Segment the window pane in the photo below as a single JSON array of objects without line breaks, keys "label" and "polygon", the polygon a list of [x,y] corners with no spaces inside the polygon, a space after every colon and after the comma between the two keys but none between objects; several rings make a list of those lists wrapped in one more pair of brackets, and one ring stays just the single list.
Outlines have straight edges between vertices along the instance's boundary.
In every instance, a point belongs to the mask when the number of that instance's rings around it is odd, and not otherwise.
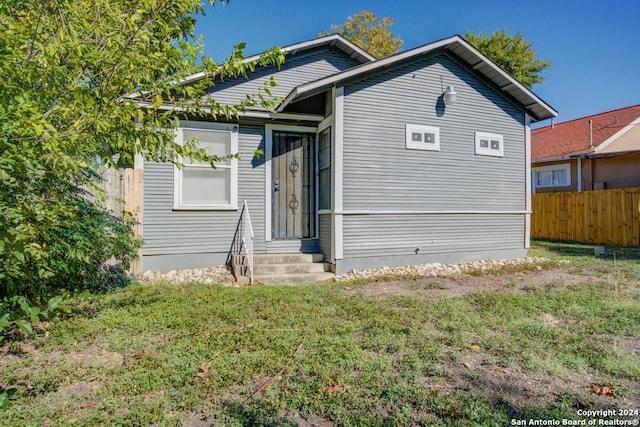
[{"label": "window pane", "polygon": [[214,169],[205,167],[192,167],[184,166],[182,172],[182,202],[186,205],[229,205],[231,202],[230,195],[231,169],[225,168]]},{"label": "window pane", "polygon": [[[199,138],[199,143],[201,148],[205,148],[209,154],[220,156],[226,156],[231,154],[231,132],[225,131],[209,131],[185,129],[183,131],[183,138],[185,142],[194,138]],[[228,165],[230,161],[228,160],[221,164]]]},{"label": "window pane", "polygon": [[331,128],[327,128],[320,133],[318,140],[319,145],[318,149],[319,159],[318,163],[319,171],[318,181],[319,191],[319,209],[331,209]]},{"label": "window pane", "polygon": [[549,171],[541,171],[543,172],[538,172],[536,173],[537,179],[537,186],[547,186],[551,185],[551,172]]},{"label": "window pane", "polygon": [[329,127],[319,134],[319,149],[318,147],[319,155],[318,166],[320,170],[330,167],[331,157],[331,150],[330,131]]},{"label": "window pane", "polygon": [[561,170],[552,170],[553,185],[566,185],[568,181],[567,180],[567,176],[566,172],[568,172],[564,169],[559,169]]}]

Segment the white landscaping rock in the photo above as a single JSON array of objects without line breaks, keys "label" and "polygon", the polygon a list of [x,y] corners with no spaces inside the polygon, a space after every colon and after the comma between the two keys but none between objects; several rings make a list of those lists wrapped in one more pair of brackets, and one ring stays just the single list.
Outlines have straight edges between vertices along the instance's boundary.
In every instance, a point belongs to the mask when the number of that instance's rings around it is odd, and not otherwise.
[{"label": "white landscaping rock", "polygon": [[[353,270],[336,277],[336,281],[344,281],[359,278],[371,278],[390,275],[395,276],[423,276],[428,277],[449,276],[477,270],[484,272],[510,265],[530,264],[539,264],[548,261],[548,259],[532,257],[521,258],[506,260],[482,260],[470,261],[453,264],[444,264],[436,263],[408,266],[390,267],[386,266],[379,269],[368,269],[359,271]],[[538,265],[536,265],[536,271],[543,269]]]},{"label": "white landscaping rock", "polygon": [[142,282],[167,281],[173,283],[199,282],[207,284],[212,284],[214,283],[228,285],[235,285],[236,279],[226,265],[216,266],[208,268],[185,269],[179,270],[173,270],[166,272],[158,272],[146,271],[140,279]]},{"label": "white landscaping rock", "polygon": [[[399,266],[395,267],[385,266],[378,269],[352,270],[344,274],[335,277],[335,281],[343,281],[361,278],[373,278],[383,276],[400,276],[444,277],[474,271],[486,272],[510,265],[530,264],[536,266],[536,270],[540,271],[542,267],[536,264],[544,263],[550,260],[543,258],[527,257],[507,260],[480,260],[449,264],[434,263],[410,266]],[[206,268],[199,268],[188,270],[173,270],[166,272],[158,272],[146,271],[139,279],[145,282],[166,281],[174,283],[200,282],[208,284],[222,284],[228,286],[240,286],[227,266],[223,265]]]}]

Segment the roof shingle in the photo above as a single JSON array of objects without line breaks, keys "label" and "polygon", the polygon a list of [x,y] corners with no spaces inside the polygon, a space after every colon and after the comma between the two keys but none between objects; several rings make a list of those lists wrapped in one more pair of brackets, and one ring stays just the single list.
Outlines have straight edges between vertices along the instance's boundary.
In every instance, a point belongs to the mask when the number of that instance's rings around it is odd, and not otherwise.
[{"label": "roof shingle", "polygon": [[531,140],[532,160],[535,160],[587,153],[591,153],[589,129],[589,121],[592,120],[592,146],[596,147],[605,141],[635,120],[640,118],[640,104],[592,115],[532,130]]}]

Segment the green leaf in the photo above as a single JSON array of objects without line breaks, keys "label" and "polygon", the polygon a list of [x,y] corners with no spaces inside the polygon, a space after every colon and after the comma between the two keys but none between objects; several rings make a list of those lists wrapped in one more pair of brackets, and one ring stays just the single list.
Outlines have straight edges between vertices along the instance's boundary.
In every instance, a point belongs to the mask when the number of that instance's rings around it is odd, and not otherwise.
[{"label": "green leaf", "polygon": [[8,409],[9,401],[12,397],[17,391],[17,388],[13,387],[9,388],[5,390],[0,387],[0,409],[4,410]]},{"label": "green leaf", "polygon": [[[81,290],[86,289],[99,290],[103,283],[100,269],[106,260],[114,259],[127,266],[136,255],[141,242],[132,233],[133,219],[111,215],[91,189],[107,185],[100,182],[101,160],[108,166],[117,166],[114,156],[130,161],[133,154],[143,153],[147,159],[162,162],[175,161],[180,155],[174,132],[183,117],[206,120],[217,117],[235,118],[250,103],[242,101],[236,106],[218,104],[209,90],[221,77],[243,75],[256,64],[244,64],[243,44],[239,44],[229,59],[220,65],[206,58],[202,60],[207,74],[203,79],[182,85],[186,77],[201,69],[199,61],[204,48],[194,34],[197,15],[204,12],[204,2],[197,0],[171,0],[166,7],[158,7],[157,1],[81,0],[56,2],[51,8],[36,0],[0,1],[1,52],[0,83],[0,185],[0,297],[22,295],[34,301],[62,289]],[[281,50],[274,49],[260,59],[260,66],[280,64],[285,56]],[[157,110],[164,102],[176,103],[184,112]],[[42,313],[27,309],[27,317],[34,319]],[[51,311],[70,311],[67,305],[61,304]],[[153,108],[138,102],[146,99]],[[113,283],[121,279],[108,277]]]},{"label": "green leaf", "polygon": [[9,321],[9,317],[10,317],[9,313],[5,313],[1,318],[0,316],[0,328],[6,328],[10,327],[12,323]]},{"label": "green leaf", "polygon": [[163,102],[163,98],[161,94],[157,94],[153,99],[152,104],[153,108],[155,109],[159,108],[162,104]]},{"label": "green leaf", "polygon": [[40,319],[39,315],[41,310],[37,307],[31,307],[31,310],[29,314],[30,319],[32,323],[37,323],[41,320]]},{"label": "green leaf", "polygon": [[14,322],[17,327],[23,331],[28,334],[32,334],[33,333],[32,324],[26,320],[22,319],[19,319]]},{"label": "green leaf", "polygon": [[14,250],[15,251],[11,251],[11,253],[17,260],[21,262],[25,262],[25,256],[23,252],[18,251]]}]

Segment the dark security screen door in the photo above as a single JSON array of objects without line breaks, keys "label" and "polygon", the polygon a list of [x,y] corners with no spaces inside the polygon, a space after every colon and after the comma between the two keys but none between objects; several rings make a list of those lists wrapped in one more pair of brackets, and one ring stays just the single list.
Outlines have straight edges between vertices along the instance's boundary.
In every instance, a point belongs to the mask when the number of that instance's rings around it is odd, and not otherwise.
[{"label": "dark security screen door", "polygon": [[274,239],[289,239],[315,237],[315,157],[314,134],[288,131],[273,131],[272,172],[272,203],[273,209],[272,222],[272,235]]}]

